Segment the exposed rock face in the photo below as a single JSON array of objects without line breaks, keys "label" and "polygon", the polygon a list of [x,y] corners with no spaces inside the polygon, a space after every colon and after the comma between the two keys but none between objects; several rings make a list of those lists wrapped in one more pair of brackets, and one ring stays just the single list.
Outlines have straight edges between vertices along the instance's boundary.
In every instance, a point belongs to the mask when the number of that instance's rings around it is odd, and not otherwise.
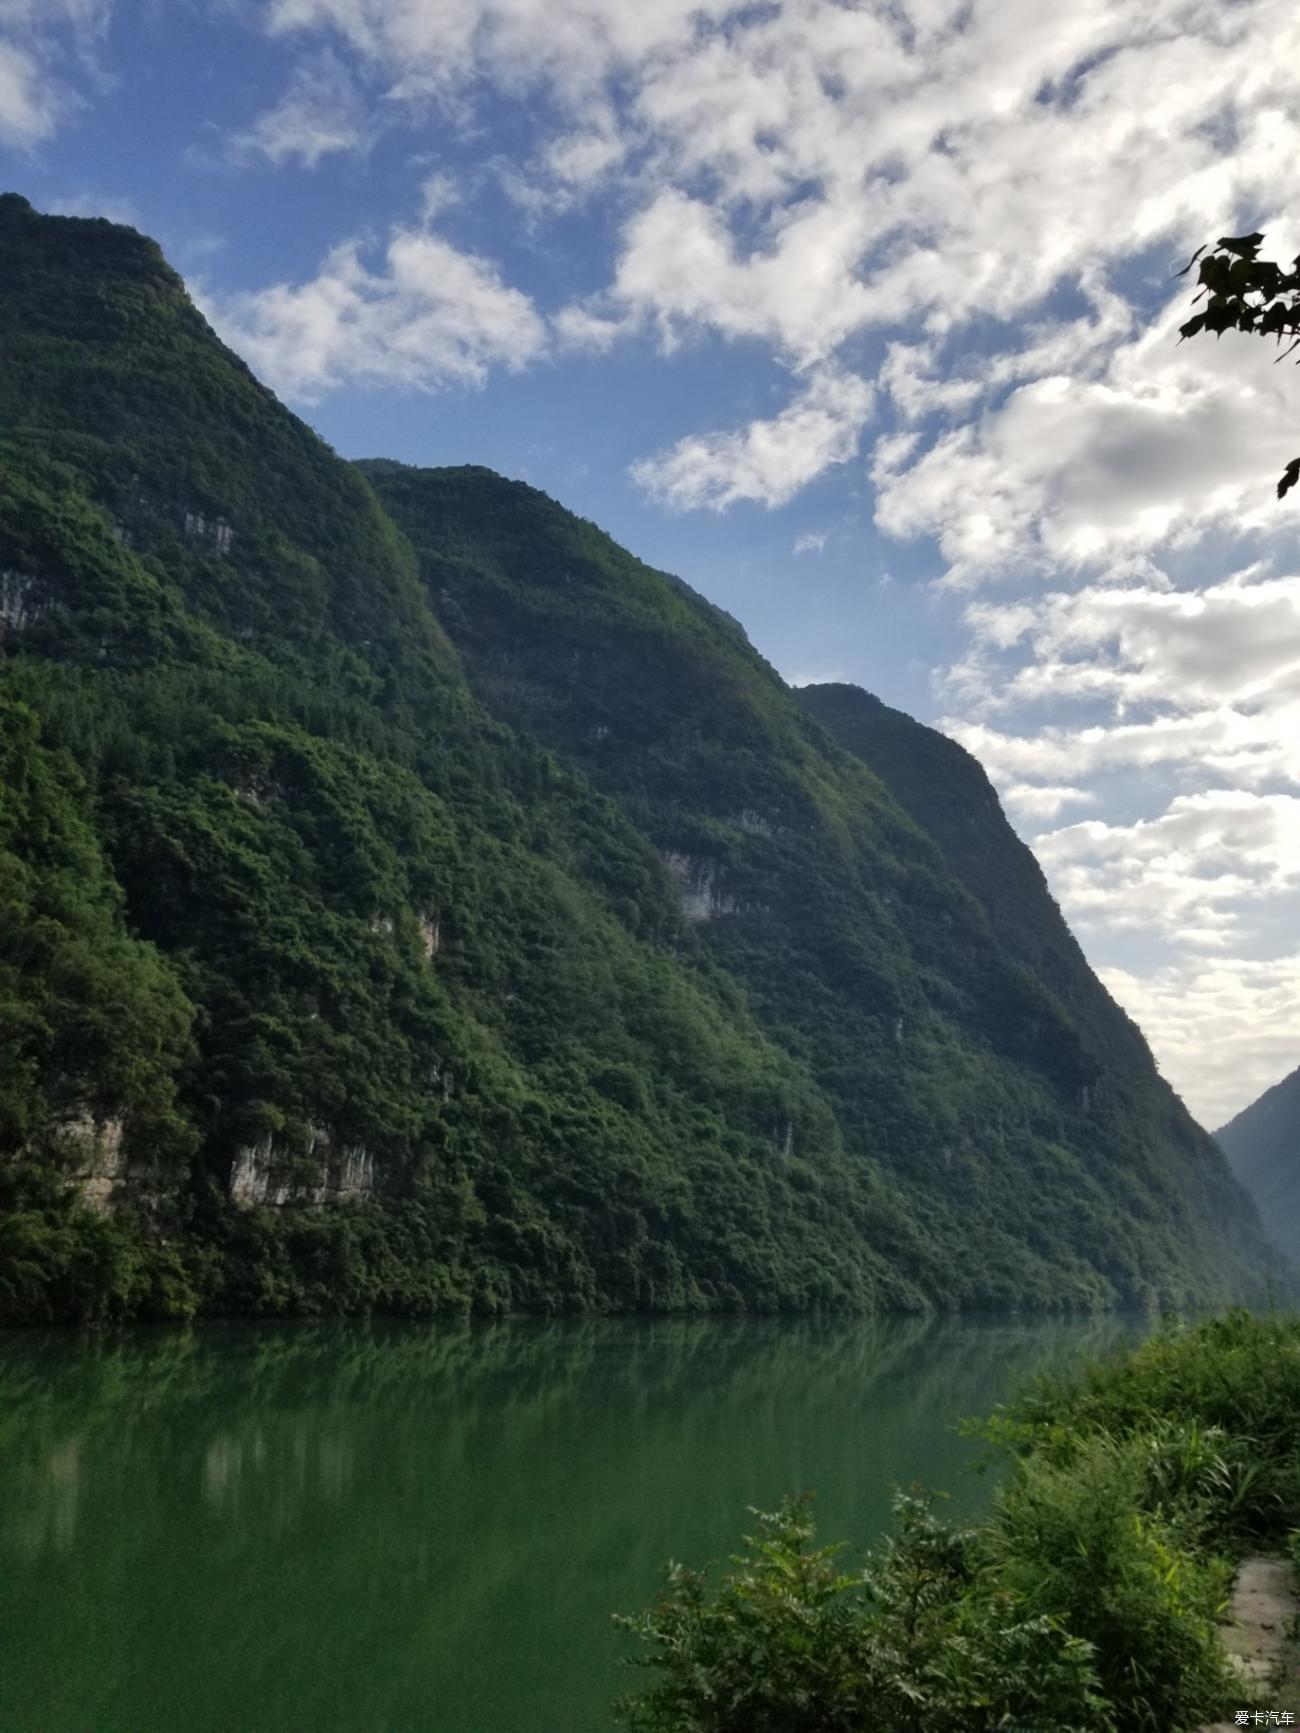
[{"label": "exposed rock face", "polygon": [[218,554],[225,555],[229,552],[233,542],[233,529],[222,516],[210,520],[203,514],[186,510],[184,514],[184,532],[187,540],[210,543]]},{"label": "exposed rock face", "polygon": [[43,610],[35,595],[36,581],[32,576],[13,569],[0,569],[0,639],[9,631],[19,632],[37,620]]},{"label": "exposed rock face", "polygon": [[124,1128],[122,1120],[117,1118],[97,1119],[87,1110],[63,1122],[58,1131],[59,1142],[65,1146],[70,1164],[69,1177],[89,1207],[101,1213],[109,1210],[115,1192],[124,1180],[126,1166],[123,1139]]},{"label": "exposed rock face", "polygon": [[277,1143],[271,1136],[238,1151],[231,1168],[229,1183],[230,1198],[237,1207],[350,1204],[371,1195],[375,1188],[374,1158],[364,1146],[337,1145],[327,1127],[312,1125],[305,1148],[296,1149]]},{"label": "exposed rock face", "polygon": [[702,922],[745,911],[764,912],[760,905],[748,903],[720,888],[721,868],[716,861],[671,851],[664,855],[664,862],[677,884],[683,915],[690,922]]}]

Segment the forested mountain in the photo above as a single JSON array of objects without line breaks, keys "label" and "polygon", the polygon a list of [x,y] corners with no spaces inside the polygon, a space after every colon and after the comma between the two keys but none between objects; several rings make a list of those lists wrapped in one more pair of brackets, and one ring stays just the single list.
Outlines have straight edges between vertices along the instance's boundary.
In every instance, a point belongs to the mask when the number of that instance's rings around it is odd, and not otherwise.
[{"label": "forested mountain", "polygon": [[1267,1235],[1293,1260],[1300,1261],[1300,1067],[1217,1130],[1215,1137],[1227,1153],[1231,1169],[1254,1200]]},{"label": "forested mountain", "polygon": [[41,217],[12,195],[0,199],[0,1302],[7,1318],[347,1310],[1076,1306],[1244,1293],[1265,1261],[1251,1206],[1079,959],[1037,879],[1018,936],[1013,916],[885,754],[834,741],[719,611],[533,490],[473,468],[431,472],[341,462],[217,341],[152,243],[105,222]]}]

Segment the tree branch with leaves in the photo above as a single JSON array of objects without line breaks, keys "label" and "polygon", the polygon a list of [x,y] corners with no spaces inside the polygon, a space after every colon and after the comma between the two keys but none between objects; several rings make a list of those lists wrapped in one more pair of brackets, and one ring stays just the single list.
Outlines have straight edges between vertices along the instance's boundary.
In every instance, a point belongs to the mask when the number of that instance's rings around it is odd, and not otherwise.
[{"label": "tree branch with leaves", "polygon": [[[1204,308],[1180,327],[1180,341],[1208,331],[1220,336],[1230,329],[1273,339],[1280,345],[1289,337],[1291,342],[1277,360],[1282,361],[1300,346],[1300,254],[1288,273],[1275,262],[1258,257],[1265,236],[1260,232],[1241,237],[1219,239],[1212,250],[1200,247],[1179,276],[1186,275],[1199,260],[1199,291],[1192,304],[1205,300]],[[1288,463],[1276,487],[1279,500],[1300,480],[1300,457]]]}]

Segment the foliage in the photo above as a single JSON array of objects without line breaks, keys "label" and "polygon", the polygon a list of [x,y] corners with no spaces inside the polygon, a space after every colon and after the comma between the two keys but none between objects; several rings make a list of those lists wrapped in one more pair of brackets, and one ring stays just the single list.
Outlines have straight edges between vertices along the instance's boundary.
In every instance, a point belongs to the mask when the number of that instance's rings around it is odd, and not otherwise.
[{"label": "foliage", "polygon": [[1226,1700],[1231,1689],[1214,1620],[1229,1590],[1230,1566],[1218,1558],[1203,1559],[1186,1544],[1190,1537],[1178,1499],[1150,1500],[1148,1445],[1142,1438],[1119,1444],[1104,1435],[1090,1439],[1062,1463],[1034,1454],[1024,1460],[995,1516],[990,1542],[1001,1562],[1001,1580],[1028,1605],[1050,1609],[1066,1628],[1092,1645],[1102,1692],[1124,1715],[1124,1725],[1153,1730],[1192,1723],[1205,1708]]},{"label": "foliage", "polygon": [[711,1598],[705,1575],[673,1564],[657,1608],[619,1623],[652,1651],[633,1662],[662,1675],[647,1691],[619,1705],[625,1725],[650,1733],[862,1733],[910,1733],[920,1722],[943,1733],[1051,1726],[1067,1733],[1110,1727],[1092,1672],[1089,1648],[1051,1617],[1026,1617],[1020,1602],[994,1585],[977,1563],[975,1535],[943,1526],[922,1500],[901,1495],[894,1504],[899,1531],[865,1569],[846,1573],[837,1563],[838,1547],[810,1550],[813,1528],[807,1499],[788,1501],[778,1513],[757,1513],[757,1531]]},{"label": "foliage", "polygon": [[[1258,258],[1265,234],[1257,232],[1245,236],[1220,238],[1212,249],[1199,248],[1186,270],[1200,260],[1198,281],[1201,286],[1193,304],[1204,299],[1204,308],[1179,327],[1181,340],[1208,331],[1219,337],[1229,329],[1272,339],[1280,346],[1287,337],[1292,341],[1280,361],[1300,343],[1300,256],[1288,272],[1275,262]],[[1276,487],[1279,500],[1300,480],[1300,457],[1288,463]]]},{"label": "foliage", "polygon": [[1042,1379],[976,1429],[1013,1456],[1011,1471],[983,1525],[963,1532],[941,1523],[927,1504],[909,1496],[896,1500],[897,1529],[858,1572],[841,1569],[837,1547],[811,1551],[812,1525],[805,1500],[760,1520],[758,1534],[711,1594],[705,1576],[674,1565],[658,1607],[622,1623],[649,1652],[633,1658],[656,1682],[621,1707],[626,1724],[648,1733],[796,1733],[802,1729],[1006,1728],[1187,1729],[1213,1719],[1249,1694],[1226,1660],[1218,1627],[1237,1554],[1263,1546],[1296,1550],[1300,1508],[1300,1438],[1293,1423],[1300,1397],[1300,1317],[1233,1313],[1193,1326],[1169,1325],[1135,1351],[1063,1379]]}]

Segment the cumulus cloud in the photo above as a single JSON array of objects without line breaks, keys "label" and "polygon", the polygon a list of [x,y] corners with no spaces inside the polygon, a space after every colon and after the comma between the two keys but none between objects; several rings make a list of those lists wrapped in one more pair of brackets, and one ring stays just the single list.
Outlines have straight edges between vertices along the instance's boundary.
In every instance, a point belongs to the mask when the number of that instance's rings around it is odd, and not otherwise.
[{"label": "cumulus cloud", "polygon": [[669,349],[686,332],[708,327],[726,337],[763,338],[800,365],[823,361],[864,321],[866,289],[852,279],[852,265],[863,249],[866,232],[863,213],[814,202],[785,213],[762,247],[741,251],[719,209],[673,188],[659,193],[626,227],[610,299],[636,320],[652,323]]},{"label": "cumulus cloud", "polygon": [[1097,798],[1094,792],[1069,785],[1038,784],[1011,782],[1002,789],[1002,799],[1018,814],[1030,819],[1050,820],[1056,817],[1068,806],[1094,804]]},{"label": "cumulus cloud", "polygon": [[35,59],[14,43],[0,36],[0,140],[13,145],[26,146],[37,142],[53,130],[59,105],[53,89],[47,84]]},{"label": "cumulus cloud", "polygon": [[332,251],[315,278],[303,284],[279,284],[256,293],[208,302],[205,309],[223,335],[278,390],[307,402],[344,383],[420,389],[481,385],[494,365],[518,370],[543,352],[545,329],[528,296],[502,282],[493,265],[425,231],[398,230],[390,240],[381,269],[368,268],[355,241]]},{"label": "cumulus cloud", "polygon": [[1162,1071],[1201,1122],[1211,1129],[1221,1125],[1296,1067],[1300,1052],[1300,951],[1266,959],[1230,954],[1182,959],[1147,975],[1114,966],[1099,971],[1107,987],[1142,1028],[1159,1059]]},{"label": "cumulus cloud", "polygon": [[[1093,584],[1003,604],[978,601],[965,609],[972,650],[949,678],[984,710],[1073,696],[1106,696],[1124,710],[1143,705],[1185,712],[1230,701],[1245,712],[1289,707],[1300,679],[1300,575],[1274,576],[1256,566],[1217,582],[1177,589],[1155,570],[1137,582]],[[1022,652],[1028,659],[1011,675],[997,652]]]},{"label": "cumulus cloud", "polygon": [[663,453],[632,465],[632,475],[647,491],[677,510],[704,506],[719,511],[742,499],[773,507],[786,503],[811,479],[832,465],[846,462],[855,454],[862,428],[871,413],[873,393],[868,383],[854,376],[826,370],[813,376],[785,410],[773,419],[755,420],[739,431],[687,437]]},{"label": "cumulus cloud", "polygon": [[[971,646],[946,675],[948,693],[960,706],[945,725],[1005,783],[1060,782],[1111,771],[1156,769],[1253,788],[1300,783],[1300,576],[1271,574],[1258,566],[1218,581],[1178,589],[1155,567],[1128,578],[1003,602],[973,601],[965,611]],[[1085,714],[1076,723],[1055,719],[1072,699]],[[991,720],[1001,713],[1023,713],[1019,732]]]},{"label": "cumulus cloud", "polygon": [[1300,888],[1300,798],[1287,794],[1259,794],[1237,789],[1217,789],[1175,797],[1159,816],[1124,825],[1093,818],[1039,836],[1035,848],[1062,903],[1085,930],[1101,922],[1109,932],[1130,928],[1198,947],[1221,948],[1240,939],[1263,904],[1292,899]]},{"label": "cumulus cloud", "polygon": [[[1072,561],[1152,546],[1265,507],[1250,486],[1279,452],[1281,387],[1250,367],[1248,385],[1199,355],[1166,361],[1168,327],[1134,336],[1135,310],[1111,282],[1112,267],[1158,246],[1181,251],[1244,211],[1260,216],[1286,207],[1300,135],[1300,17],[1290,0],[1164,0],[1139,10],[1107,0],[1046,9],[1034,0],[975,0],[975,5],[795,0],[756,9],[733,0],[579,0],[558,9],[530,0],[263,0],[259,15],[270,33],[310,54],[326,43],[347,52],[375,107],[412,117],[470,109],[482,88],[528,98],[539,129],[527,158],[502,170],[534,221],[619,182],[622,217],[605,289],[558,321],[565,340],[604,346],[646,328],[669,346],[698,331],[762,341],[792,367],[845,366],[843,347],[866,331],[901,332],[881,375],[903,417],[954,416],[959,424],[880,472],[882,526],[900,536],[935,535],[958,570],[983,571],[1037,556]],[[972,369],[954,340],[978,319],[989,355]],[[1083,295],[1084,314],[1050,317],[1047,298],[1062,284]]]},{"label": "cumulus cloud", "polygon": [[947,718],[943,725],[999,779],[1020,780],[1078,778],[1116,770],[1145,771],[1168,768],[1207,772],[1258,786],[1274,780],[1300,781],[1300,698],[1275,709],[1262,729],[1257,718],[1228,706],[1130,723],[1099,723],[1076,727],[1056,723],[1020,734],[994,728],[984,723]]},{"label": "cumulus cloud", "polygon": [[1026,568],[1074,568],[1185,544],[1216,524],[1231,523],[1238,531],[1274,527],[1285,520],[1271,485],[1291,454],[1296,439],[1293,380],[1268,347],[1239,337],[1219,344],[1177,344],[1176,325],[1186,317],[1185,294],[1135,339],[1112,350],[1099,377],[1061,372],[1031,379],[978,419],[947,431],[911,464],[877,463],[877,522],[894,536],[935,535],[954,579],[1005,578]]},{"label": "cumulus cloud", "polygon": [[266,0],[261,13],[270,32],[287,38],[322,31],[344,41],[385,80],[392,97],[413,102],[453,91],[476,76],[488,76],[514,89],[547,85],[568,110],[586,101],[615,75],[693,42],[701,20],[722,19],[737,9],[731,0],[657,0],[653,6],[628,4],[626,0],[571,0],[563,6],[545,5],[539,0],[440,0],[423,5],[406,0]]}]

